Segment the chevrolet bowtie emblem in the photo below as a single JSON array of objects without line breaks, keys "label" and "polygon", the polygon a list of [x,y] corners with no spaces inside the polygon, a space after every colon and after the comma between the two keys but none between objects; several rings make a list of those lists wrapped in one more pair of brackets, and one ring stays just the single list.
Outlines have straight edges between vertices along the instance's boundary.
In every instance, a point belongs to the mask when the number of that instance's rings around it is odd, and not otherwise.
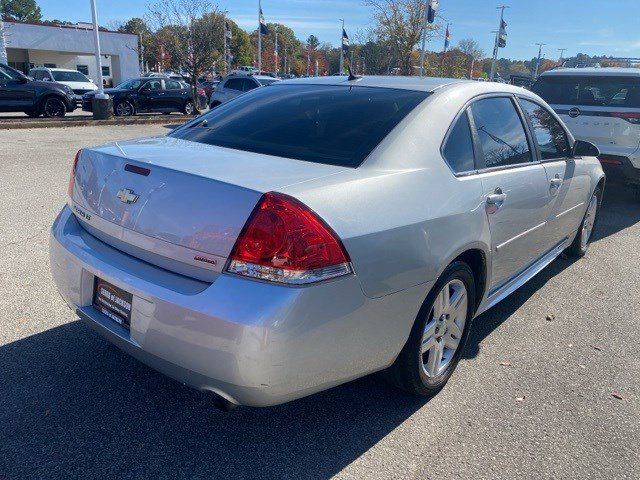
[{"label": "chevrolet bowtie emblem", "polygon": [[119,191],[118,191],[116,196],[122,202],[126,204],[132,204],[136,202],[139,197],[139,195],[135,194],[132,190],[128,189],[123,189]]}]

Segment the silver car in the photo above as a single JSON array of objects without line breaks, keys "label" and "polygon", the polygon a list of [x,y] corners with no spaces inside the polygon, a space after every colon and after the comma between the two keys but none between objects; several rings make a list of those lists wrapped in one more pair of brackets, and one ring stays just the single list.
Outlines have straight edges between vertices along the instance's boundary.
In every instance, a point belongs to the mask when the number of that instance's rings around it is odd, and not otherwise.
[{"label": "silver car", "polygon": [[391,77],[360,78],[329,77],[287,81],[240,96],[162,137],[146,138],[84,149],[77,153],[70,178],[68,201],[52,227],[50,248],[52,271],[61,295],[80,318],[110,341],[143,362],[186,384],[213,393],[220,404],[266,406],[293,400],[377,371],[408,392],[430,396],[444,387],[460,358],[473,319],[521,286],[564,251],[580,257],[587,252],[603,193],[604,177],[594,145],[575,140],[558,117],[539,96],[520,88],[489,82]]},{"label": "silver car", "polygon": [[238,74],[231,74],[220,81],[213,92],[210,99],[210,108],[214,108],[221,104],[226,102],[242,94],[263,86],[267,86],[279,81],[279,79],[268,76],[260,75]]}]

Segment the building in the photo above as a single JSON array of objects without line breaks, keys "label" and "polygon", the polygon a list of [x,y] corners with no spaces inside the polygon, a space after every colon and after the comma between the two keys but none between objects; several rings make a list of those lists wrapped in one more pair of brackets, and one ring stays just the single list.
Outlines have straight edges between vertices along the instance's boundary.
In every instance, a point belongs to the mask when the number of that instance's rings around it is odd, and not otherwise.
[{"label": "building", "polygon": [[[5,21],[4,26],[8,61],[9,65],[28,74],[29,70],[35,66],[44,66],[52,68],[61,68],[79,70],[94,81],[98,79],[94,54],[94,42],[92,25],[83,23],[71,26],[63,25],[55,26]],[[138,59],[138,39],[136,35],[117,32],[100,30],[100,40],[103,76],[108,85],[115,85],[123,81],[140,75]]]}]

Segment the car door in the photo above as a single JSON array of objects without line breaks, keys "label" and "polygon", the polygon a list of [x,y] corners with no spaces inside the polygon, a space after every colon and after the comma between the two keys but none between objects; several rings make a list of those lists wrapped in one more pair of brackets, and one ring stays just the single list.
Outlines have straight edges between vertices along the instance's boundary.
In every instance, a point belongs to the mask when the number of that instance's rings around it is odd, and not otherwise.
[{"label": "car door", "polygon": [[582,168],[581,161],[571,157],[571,148],[567,134],[564,128],[554,115],[546,108],[533,100],[519,97],[518,101],[530,126],[538,156],[547,173],[549,184],[549,193],[553,198],[547,218],[547,225],[548,235],[554,242],[558,242],[574,234],[581,220],[586,207],[585,202],[589,197],[590,177],[586,168]]},{"label": "car door", "polygon": [[172,79],[165,80],[165,88],[164,103],[165,107],[174,111],[181,111],[188,96],[188,89],[184,88],[180,82]]},{"label": "car door", "polygon": [[30,81],[29,81],[17,71],[7,67],[0,65],[0,106],[8,110],[15,111],[21,111],[32,107],[35,99],[35,90]]},{"label": "car door", "polygon": [[484,96],[473,102],[470,107],[472,126],[480,157],[480,175],[486,202],[484,206],[490,228],[492,247],[492,271],[490,277],[491,288],[498,288],[519,274],[550,248],[544,229],[550,201],[546,171],[534,155],[530,138],[512,96]]},{"label": "car door", "polygon": [[164,93],[161,79],[155,78],[146,82],[140,89],[138,105],[139,110],[148,111],[156,111],[161,110],[164,100]]}]

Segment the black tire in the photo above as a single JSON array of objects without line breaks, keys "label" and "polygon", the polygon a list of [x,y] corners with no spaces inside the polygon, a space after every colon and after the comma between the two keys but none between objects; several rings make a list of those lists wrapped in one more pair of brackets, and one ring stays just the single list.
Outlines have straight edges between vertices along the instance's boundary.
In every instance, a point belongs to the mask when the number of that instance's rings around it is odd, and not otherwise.
[{"label": "black tire", "polygon": [[195,105],[191,100],[187,100],[184,105],[183,110],[183,114],[188,115],[193,115],[196,113],[196,109]]},{"label": "black tire", "polygon": [[114,107],[114,116],[134,116],[136,113],[134,105],[128,101],[124,100],[117,103]]},{"label": "black tire", "polygon": [[39,111],[36,109],[32,110],[28,110],[24,112],[27,115],[32,118],[38,118],[40,115],[40,111]]},{"label": "black tire", "polygon": [[42,113],[44,117],[49,118],[59,118],[64,117],[67,112],[67,108],[65,102],[60,98],[56,96],[51,96],[44,99],[42,105]]},{"label": "black tire", "polygon": [[594,196],[596,199],[596,210],[589,235],[585,242],[582,234],[585,227],[585,222],[589,221],[589,207],[587,209],[573,241],[569,247],[565,251],[566,254],[573,257],[580,258],[584,256],[587,252],[597,225],[602,198],[602,190],[600,186],[598,186],[590,198],[589,203]]},{"label": "black tire", "polygon": [[[462,355],[469,332],[475,308],[475,282],[472,270],[465,262],[457,261],[447,267],[434,286],[424,302],[417,317],[411,332],[409,338],[395,362],[385,373],[385,377],[394,385],[410,393],[427,397],[434,396],[444,387],[455,369]],[[423,336],[427,323],[430,319],[435,300],[446,285],[453,281],[460,281],[465,286],[467,297],[466,321],[456,350],[445,369],[437,375],[432,377],[428,376],[423,365],[425,360],[422,350]]]}]

